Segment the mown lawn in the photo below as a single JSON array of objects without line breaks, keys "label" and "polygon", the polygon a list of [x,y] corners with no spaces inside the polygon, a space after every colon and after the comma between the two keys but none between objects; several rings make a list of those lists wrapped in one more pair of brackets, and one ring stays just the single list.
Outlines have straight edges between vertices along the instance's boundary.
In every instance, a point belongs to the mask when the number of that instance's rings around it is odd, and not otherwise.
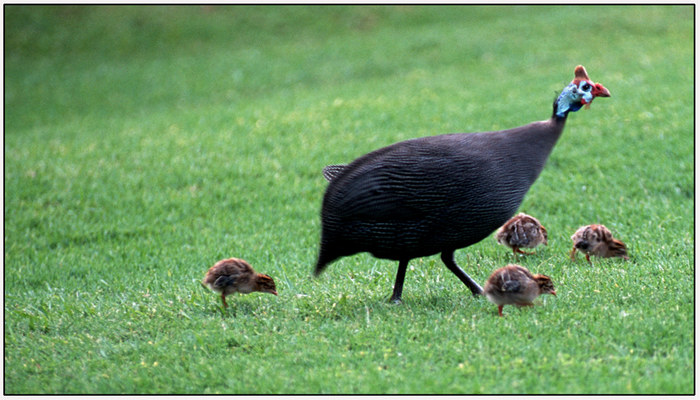
[{"label": "mown lawn", "polygon": [[[224,393],[229,394],[409,393],[550,394],[688,394],[694,392],[694,231],[693,6],[255,6],[209,7],[161,6],[46,7],[5,5],[4,246],[4,389],[6,394]],[[310,278],[318,247],[321,201],[326,185],[320,171],[327,164],[348,162],[369,151],[408,138],[444,133],[505,129],[550,117],[553,97],[571,80],[575,65],[585,64],[592,79],[608,86],[613,96],[570,116],[565,131],[520,209],[539,218],[549,231],[549,243],[533,256],[516,258],[491,238],[457,253],[457,262],[480,283],[496,268],[515,262],[552,277],[559,296],[544,296],[534,308],[505,307],[503,319],[485,298],[475,298],[434,256],[411,261],[401,306],[388,303],[397,263],[362,254],[336,261],[319,279]],[[218,298],[197,283],[209,266],[226,257],[240,257],[275,278],[280,295],[230,296],[231,309],[223,313]],[[569,261],[570,236],[579,225],[602,222],[630,247],[631,260]]]}]

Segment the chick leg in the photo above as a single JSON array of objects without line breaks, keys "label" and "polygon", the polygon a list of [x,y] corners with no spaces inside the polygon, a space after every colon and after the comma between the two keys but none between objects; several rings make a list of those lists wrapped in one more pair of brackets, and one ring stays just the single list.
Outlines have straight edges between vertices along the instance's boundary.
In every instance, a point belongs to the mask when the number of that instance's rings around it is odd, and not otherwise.
[{"label": "chick leg", "polygon": [[591,262],[589,254],[586,254],[585,257],[589,264],[592,266],[592,262]]},{"label": "chick leg", "polygon": [[533,255],[536,253],[532,252],[526,252],[517,247],[514,247],[513,250],[514,254],[517,253],[523,254],[526,255]]},{"label": "chick leg", "polygon": [[455,263],[454,258],[454,250],[449,250],[441,253],[441,258],[444,263],[448,269],[452,272],[469,288],[474,296],[481,295],[483,294],[483,290],[481,286],[477,283],[468,275]]},{"label": "chick leg", "polygon": [[225,299],[226,295],[223,293],[222,292],[221,297],[224,309],[225,308],[229,307],[228,306]]},{"label": "chick leg", "polygon": [[498,311],[499,317],[503,317],[502,311],[503,307],[503,305],[498,305]]},{"label": "chick leg", "polygon": [[571,249],[570,256],[571,261],[575,261],[576,254],[576,250],[577,250],[575,246]]},{"label": "chick leg", "polygon": [[401,303],[401,298],[403,287],[405,275],[407,267],[409,260],[401,260],[398,267],[393,293],[390,299],[390,302],[397,303]]}]

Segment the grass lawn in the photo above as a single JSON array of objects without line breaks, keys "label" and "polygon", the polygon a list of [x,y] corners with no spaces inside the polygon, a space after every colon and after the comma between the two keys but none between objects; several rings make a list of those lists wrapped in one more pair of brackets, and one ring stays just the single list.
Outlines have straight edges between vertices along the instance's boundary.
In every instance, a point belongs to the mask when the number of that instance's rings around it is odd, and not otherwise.
[{"label": "grass lawn", "polygon": [[[694,390],[694,6],[442,6],[30,7],[5,5],[4,256],[4,389],[6,394],[263,393],[691,394]],[[388,303],[398,263],[360,254],[337,261],[318,279],[311,278],[320,232],[320,204],[327,184],[320,172],[326,164],[345,163],[365,153],[403,139],[445,133],[505,129],[550,117],[554,97],[572,78],[575,65],[584,64],[593,80],[604,84],[613,94],[572,115],[544,170],[520,208],[538,218],[549,230],[549,244],[530,257],[515,257],[492,238],[457,252],[457,262],[481,284],[494,269],[515,262],[553,278],[558,297],[542,296],[533,308],[505,307],[503,319],[485,298],[475,298],[435,255],[410,262],[401,306]],[[197,283],[218,259],[238,256],[275,278],[280,295],[255,294],[229,297],[231,308],[223,313],[218,297]],[[594,266],[568,260],[572,232],[589,223],[603,223],[628,245],[632,260],[594,259]]]}]

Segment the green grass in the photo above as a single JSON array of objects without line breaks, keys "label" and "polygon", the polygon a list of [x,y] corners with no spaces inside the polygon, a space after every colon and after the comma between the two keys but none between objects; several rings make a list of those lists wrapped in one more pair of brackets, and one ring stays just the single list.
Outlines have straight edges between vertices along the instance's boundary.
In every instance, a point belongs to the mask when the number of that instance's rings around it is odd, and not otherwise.
[{"label": "green grass", "polygon": [[[4,294],[5,394],[156,393],[471,393],[688,394],[694,392],[694,311],[693,6],[377,7],[5,7]],[[534,256],[515,259],[491,238],[457,253],[457,262],[480,283],[497,267],[516,262],[553,278],[558,297],[544,296],[534,308],[505,307],[503,319],[485,298],[476,298],[434,256],[411,261],[401,306],[388,305],[397,263],[362,254],[337,261],[318,280],[310,277],[318,247],[320,205],[326,184],[320,173],[324,165],[344,162],[398,140],[442,133],[504,129],[550,117],[553,96],[571,79],[576,64],[584,64],[592,78],[608,87],[614,96],[572,115],[542,174],[520,208],[542,220],[551,242]],[[218,259],[236,256],[276,279],[280,297],[258,294],[230,297],[231,310],[221,313],[219,299],[197,283]],[[568,261],[569,237],[578,226],[602,222],[630,247],[631,260]]]}]

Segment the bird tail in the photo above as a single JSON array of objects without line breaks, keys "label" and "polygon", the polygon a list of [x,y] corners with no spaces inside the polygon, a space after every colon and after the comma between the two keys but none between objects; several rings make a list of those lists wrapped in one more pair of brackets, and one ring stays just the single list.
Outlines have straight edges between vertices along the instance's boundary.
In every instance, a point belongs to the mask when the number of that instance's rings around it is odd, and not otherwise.
[{"label": "bird tail", "polygon": [[347,164],[337,164],[335,165],[329,165],[323,168],[322,174],[327,181],[331,181],[340,175],[347,169]]},{"label": "bird tail", "polygon": [[317,262],[313,272],[313,276],[317,277],[324,271],[328,264],[340,257],[336,255],[329,254],[329,252],[324,250],[323,245],[320,250]]},{"label": "bird tail", "polygon": [[317,263],[315,268],[313,272],[314,277],[318,277],[323,271],[325,268],[327,266],[320,263]]},{"label": "bird tail", "polygon": [[327,266],[329,262],[325,260],[322,253],[320,254],[313,272],[314,277],[318,277],[323,271]]}]

